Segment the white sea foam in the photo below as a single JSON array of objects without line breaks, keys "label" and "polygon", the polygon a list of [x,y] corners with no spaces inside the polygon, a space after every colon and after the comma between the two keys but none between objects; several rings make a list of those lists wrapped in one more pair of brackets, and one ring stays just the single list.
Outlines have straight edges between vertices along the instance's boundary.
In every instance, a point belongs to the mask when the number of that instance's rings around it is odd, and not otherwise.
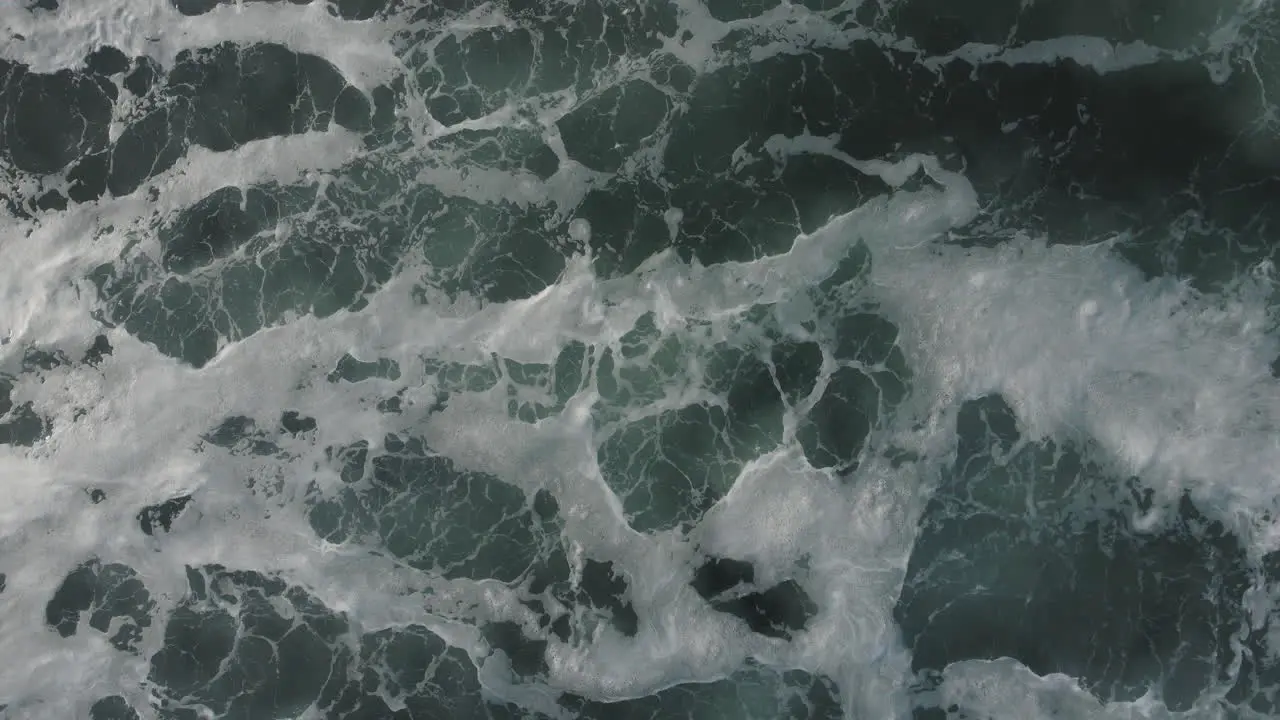
[{"label": "white sea foam", "polygon": [[[344,351],[396,359],[412,374],[417,355],[471,346],[526,361],[551,362],[568,337],[612,344],[646,310],[708,318],[785,296],[797,285],[812,284],[857,240],[872,247],[871,293],[902,328],[919,398],[887,433],[940,465],[947,453],[948,413],[958,399],[1000,391],[1035,435],[1085,433],[1103,444],[1123,468],[1170,490],[1186,487],[1257,532],[1274,488],[1276,387],[1265,372],[1277,344],[1266,332],[1262,304],[1248,292],[1224,301],[1199,297],[1177,284],[1143,281],[1102,247],[1067,249],[1025,239],[996,250],[947,249],[929,240],[972,216],[977,201],[964,178],[939,171],[928,159],[912,158],[903,165],[930,167],[945,188],[876,199],[798,242],[791,253],[753,263],[694,268],[660,257],[638,276],[600,283],[578,262],[555,287],[536,297],[455,320],[411,304],[406,282],[391,282],[364,311],[296,321],[237,342],[202,371],[188,369],[121,333],[110,333],[116,353],[95,370],[53,371],[40,383],[23,382],[16,395],[54,419],[53,435],[28,458],[4,449],[15,504],[6,514],[6,556],[40,560],[14,569],[2,596],[7,637],[53,664],[9,670],[4,686],[49,699],[35,675],[92,673],[96,663],[122,663],[97,635],[81,633],[68,645],[18,617],[38,616],[52,589],[81,558],[94,554],[136,567],[166,607],[181,591],[181,565],[209,562],[285,573],[371,626],[413,616],[404,588],[445,585],[401,569],[367,582],[343,554],[314,540],[293,505],[244,497],[242,476],[281,470],[267,461],[234,461],[220,452],[192,453],[199,434],[230,413],[271,422],[281,407],[297,407],[320,420],[319,446],[379,435],[422,420],[413,412],[392,422],[359,399],[366,391],[316,382],[310,367],[330,368]],[[602,698],[634,697],[683,681],[706,681],[727,675],[749,655],[839,678],[851,709],[888,716],[901,711],[906,653],[898,646],[890,615],[923,499],[918,467],[866,466],[855,486],[842,488],[826,473],[807,470],[793,445],[752,464],[695,535],[709,550],[756,561],[763,579],[805,556],[811,565],[803,583],[823,611],[791,646],[747,633],[706,607],[684,584],[692,557],[686,544],[668,536],[639,536],[627,528],[612,494],[598,475],[590,433],[573,404],[560,418],[531,426],[506,419],[500,396],[475,395],[426,421],[421,430],[437,450],[531,491],[546,487],[562,501],[568,539],[620,567],[632,582],[641,631],[631,640],[606,631],[585,647],[554,646],[548,652],[554,685]],[[156,554],[126,531],[137,507],[184,492],[197,494],[199,513]],[[89,301],[71,294],[31,308],[15,339],[54,338],[20,330],[68,323]],[[470,617],[512,617],[513,599],[452,582]],[[310,449],[301,446],[302,459],[286,468],[286,494],[301,489]],[[82,492],[92,486],[106,489],[110,500],[89,513]],[[932,434],[912,433],[911,421],[933,416]],[[506,330],[536,325],[561,331],[536,335]],[[73,214],[39,229],[54,238]],[[137,660],[118,672],[138,676],[146,670]],[[153,627],[143,646],[153,651],[159,639]],[[74,526],[74,535],[39,530]],[[604,295],[624,301],[601,306]]]},{"label": "white sea foam", "polygon": [[[1267,317],[1269,286],[1245,287],[1230,297],[1203,296],[1174,280],[1144,281],[1136,270],[1118,259],[1106,244],[1088,247],[1051,246],[1028,237],[991,251],[950,248],[897,248],[890,242],[878,246],[874,294],[883,300],[886,313],[902,324],[915,367],[931,366],[938,396],[960,399],[1000,391],[1032,435],[1093,438],[1107,450],[1120,473],[1138,475],[1169,499],[1187,489],[1236,530],[1261,541],[1273,534],[1266,512],[1273,509],[1280,476],[1275,472],[1280,455],[1274,432],[1280,422],[1280,390],[1268,369],[1279,348]],[[1274,549],[1269,540],[1258,551]]]},{"label": "white sea foam", "polygon": [[[630,580],[640,631],[631,639],[605,627],[587,644],[549,643],[550,684],[600,699],[638,697],[678,683],[727,677],[748,658],[828,674],[840,683],[849,717],[904,717],[909,661],[891,617],[929,485],[953,452],[954,410],[963,399],[999,391],[1031,435],[1093,439],[1120,472],[1137,475],[1169,500],[1185,489],[1262,553],[1280,547],[1274,498],[1280,495],[1280,388],[1267,369],[1280,347],[1267,318],[1269,286],[1247,284],[1224,296],[1205,296],[1173,281],[1147,281],[1103,245],[1069,248],[1026,237],[989,250],[940,245],[939,236],[972,220],[979,200],[966,179],[921,156],[891,164],[843,155],[826,138],[803,137],[767,141],[768,153],[824,153],[897,186],[923,167],[942,187],[872,199],[771,259],[703,268],[663,253],[631,276],[601,281],[581,255],[554,285],[529,300],[481,307],[424,307],[412,301],[414,267],[385,285],[363,310],[301,319],[233,343],[201,371],[186,367],[117,329],[107,332],[115,353],[97,367],[62,368],[22,377],[14,396],[53,420],[51,436],[31,450],[0,446],[6,501],[0,508],[0,550],[8,587],[0,596],[0,632],[14,656],[30,659],[0,668],[0,692],[14,717],[82,717],[96,697],[121,691],[140,709],[148,705],[138,689],[164,633],[159,620],[143,635],[138,656],[116,652],[98,632],[61,639],[42,624],[45,603],[66,574],[87,556],[128,564],[144,577],[162,618],[186,590],[182,566],[209,563],[281,573],[366,630],[421,622],[479,660],[485,648],[468,622],[524,618],[516,591],[491,581],[445,580],[315,538],[299,505],[308,483],[337,484],[331,470],[318,469],[323,447],[404,431],[424,436],[435,450],[533,493],[545,488],[558,498],[570,546],[612,563]],[[693,318],[713,322],[774,301],[798,323],[808,311],[794,288],[812,286],[858,241],[870,247],[874,266],[864,294],[902,329],[901,342],[915,373],[912,398],[868,443],[914,450],[921,460],[897,467],[871,456],[850,484],[807,466],[794,440],[747,466],[732,489],[691,533],[636,534],[600,473],[589,409],[599,390],[587,386],[557,416],[532,425],[509,419],[501,390],[460,397],[430,417],[422,357],[479,361],[489,355],[548,364],[573,339],[611,347],[648,311],[667,329]],[[358,137],[334,131],[258,142],[224,155],[198,151],[152,183],[163,190],[153,203],[141,191],[0,229],[6,261],[0,276],[0,368],[13,369],[28,344],[79,352],[97,331],[91,290],[80,281],[89,268],[118,255],[130,238],[218,187],[331,173],[358,151]],[[385,24],[341,22],[314,6],[250,3],[187,20],[163,1],[65,1],[55,15],[33,15],[13,2],[0,9],[0,20],[27,39],[6,41],[2,54],[42,70],[72,67],[99,41],[170,63],[179,51],[219,42],[269,40],[323,55],[364,90],[387,80],[397,68]],[[1172,717],[1154,702],[1099,704],[1065,677],[1035,677],[1015,662],[962,662],[948,669],[941,697],[998,717]],[[751,560],[763,585],[781,579],[803,558],[809,569],[797,578],[821,611],[792,643],[761,637],[707,606],[686,584],[700,552]],[[543,185],[519,174],[461,175],[439,169],[421,178],[449,195],[558,205],[567,217],[599,176],[571,166]],[[318,419],[315,441],[286,444],[287,462],[198,449],[200,435],[230,414],[272,424],[286,406]],[[344,353],[397,360],[407,384],[405,413],[389,417],[373,407],[391,383],[331,384],[321,378]],[[1149,47],[1128,56],[1094,42],[1067,41],[981,59],[1038,63],[1067,54],[1109,70],[1152,58]],[[693,34],[666,47],[701,71],[716,67],[714,44],[731,29],[689,2],[680,23]],[[136,533],[137,509],[186,492],[197,501],[163,546]],[[785,5],[763,20],[788,29],[765,54],[836,40],[813,14]],[[490,659],[480,673],[490,693],[550,709],[543,687],[514,684],[501,660]],[[245,479],[278,479],[279,493],[249,495]],[[671,236],[678,234],[683,213],[675,207],[664,216]],[[575,220],[569,237],[581,243],[591,227]],[[108,494],[99,506],[86,500],[91,487]]]},{"label": "white sea foam", "polygon": [[1074,36],[1031,42],[1010,48],[987,44],[969,43],[947,55],[929,59],[926,64],[939,67],[955,59],[960,59],[973,64],[998,63],[1012,65],[1036,63],[1049,64],[1068,59],[1099,72],[1112,72],[1137,66],[1153,64],[1163,58],[1185,57],[1185,53],[1158,48],[1141,41],[1129,43],[1114,43],[1100,37]]},{"label": "white sea foam", "polygon": [[285,45],[296,51],[317,55],[334,64],[352,84],[367,92],[404,71],[390,44],[396,26],[376,21],[349,22],[331,14],[325,1],[301,5],[285,2],[254,2],[220,5],[204,15],[189,17],[178,12],[169,0],[61,0],[55,12],[30,12],[25,2],[9,2],[0,7],[0,20],[7,32],[0,45],[0,56],[28,64],[35,73],[80,68],[87,54],[101,45],[113,46],[131,57],[146,56],[169,68],[181,52],[209,47],[225,41],[240,44],[271,42]]}]

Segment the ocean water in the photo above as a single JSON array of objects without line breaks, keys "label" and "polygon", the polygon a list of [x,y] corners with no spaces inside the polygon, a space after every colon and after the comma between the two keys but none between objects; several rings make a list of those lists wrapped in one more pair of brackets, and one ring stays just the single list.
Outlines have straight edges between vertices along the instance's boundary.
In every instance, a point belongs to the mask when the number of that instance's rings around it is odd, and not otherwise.
[{"label": "ocean water", "polygon": [[0,18],[0,717],[69,719],[917,720],[1246,719],[1280,715],[1280,295],[1280,7],[1262,0],[5,0]]}]

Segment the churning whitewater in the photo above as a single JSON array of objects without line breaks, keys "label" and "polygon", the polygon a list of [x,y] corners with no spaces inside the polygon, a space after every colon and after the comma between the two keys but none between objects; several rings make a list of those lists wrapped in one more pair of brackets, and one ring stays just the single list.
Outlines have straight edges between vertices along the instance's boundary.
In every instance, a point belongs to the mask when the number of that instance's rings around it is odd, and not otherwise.
[{"label": "churning whitewater", "polygon": [[1280,702],[1280,302],[1275,275],[1280,229],[1280,9],[1263,0],[12,0],[0,8],[0,717],[16,719],[991,720],[1275,717]]}]

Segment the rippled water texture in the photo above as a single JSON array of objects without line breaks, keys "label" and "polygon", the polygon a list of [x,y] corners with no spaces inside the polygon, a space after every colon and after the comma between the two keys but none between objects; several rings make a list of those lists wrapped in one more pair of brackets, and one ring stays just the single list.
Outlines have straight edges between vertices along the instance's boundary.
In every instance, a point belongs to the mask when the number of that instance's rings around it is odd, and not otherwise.
[{"label": "rippled water texture", "polygon": [[1034,720],[1044,718],[1268,718],[1280,714],[1280,434],[1280,360],[1275,273],[1280,203],[1280,11],[1271,0],[7,0],[0,8],[0,718],[468,720]]}]

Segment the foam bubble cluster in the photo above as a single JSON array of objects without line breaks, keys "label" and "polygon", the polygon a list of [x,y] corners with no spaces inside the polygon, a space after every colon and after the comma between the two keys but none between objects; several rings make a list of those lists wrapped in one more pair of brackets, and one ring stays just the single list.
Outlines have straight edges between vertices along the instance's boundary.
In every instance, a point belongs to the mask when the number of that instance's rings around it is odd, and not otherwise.
[{"label": "foam bubble cluster", "polygon": [[20,718],[369,717],[616,718],[1236,718],[1273,716],[1280,673],[1271,619],[1280,600],[1280,452],[1273,198],[1280,182],[1273,107],[1280,41],[1271,2],[1155,2],[1084,9],[1056,0],[965,9],[930,0],[690,0],[407,3],[399,0],[22,0],[0,11],[0,433],[0,631],[17,662],[0,667],[0,716]]}]

